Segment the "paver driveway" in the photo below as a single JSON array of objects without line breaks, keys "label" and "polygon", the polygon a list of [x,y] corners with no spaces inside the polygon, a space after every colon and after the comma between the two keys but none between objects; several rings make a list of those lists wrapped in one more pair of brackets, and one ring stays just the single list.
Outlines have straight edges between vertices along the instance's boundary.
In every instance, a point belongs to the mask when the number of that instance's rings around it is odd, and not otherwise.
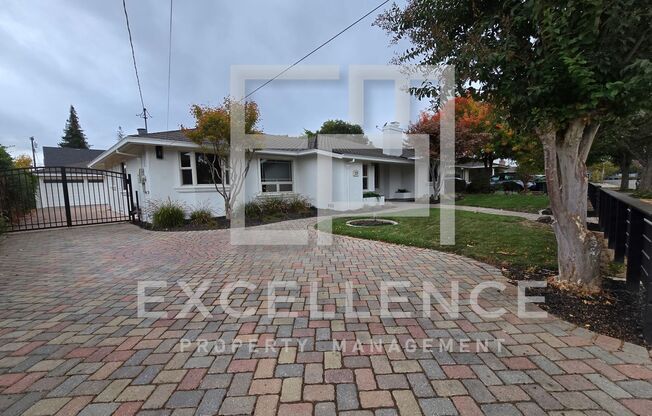
[{"label": "paver driveway", "polygon": [[[481,304],[488,309],[506,307],[510,312],[498,319],[482,319],[467,306],[471,287],[480,281],[505,281],[496,269],[451,254],[336,236],[331,247],[233,247],[228,243],[228,232],[153,233],[122,224],[11,235],[0,242],[0,411],[3,415],[24,414],[225,414],[358,414],[362,415],[465,414],[652,414],[652,367],[647,350],[593,334],[554,318],[524,322],[515,316],[515,289],[482,292]],[[422,318],[421,282],[430,282],[445,293],[452,279],[458,280],[463,301],[457,320],[435,310],[428,318]],[[165,295],[164,303],[148,305],[148,310],[170,311],[170,319],[138,319],[136,288],[138,280],[166,280],[168,286],[147,295]],[[266,284],[270,279],[298,282],[298,290],[276,295],[295,295],[295,302],[277,304],[277,308],[298,312],[295,318],[268,318]],[[186,318],[174,319],[188,298],[176,282],[181,280],[196,284],[212,278],[213,282],[202,298],[213,314],[205,318],[194,307]],[[252,292],[240,287],[231,296],[231,307],[257,307],[256,315],[236,319],[225,315],[218,303],[223,285],[243,279],[258,285]],[[389,310],[414,313],[412,318],[379,318],[381,281],[411,281],[412,287],[389,289],[389,294],[407,296],[408,302],[390,302]],[[308,311],[311,283],[317,282],[320,310],[336,312],[333,319],[312,319]],[[465,352],[466,339],[505,339],[502,348],[490,343],[488,352]],[[355,311],[371,313],[369,318],[345,318],[346,282],[352,283]],[[384,340],[381,349],[347,344],[341,353],[333,349],[332,340]],[[413,339],[425,347],[429,340],[455,340],[450,351],[433,348],[414,348]],[[200,339],[222,340],[227,348],[207,352],[197,346]],[[294,228],[311,227],[313,219],[285,223]],[[270,349],[267,339],[290,348]],[[244,343],[233,352],[228,347]]]}]

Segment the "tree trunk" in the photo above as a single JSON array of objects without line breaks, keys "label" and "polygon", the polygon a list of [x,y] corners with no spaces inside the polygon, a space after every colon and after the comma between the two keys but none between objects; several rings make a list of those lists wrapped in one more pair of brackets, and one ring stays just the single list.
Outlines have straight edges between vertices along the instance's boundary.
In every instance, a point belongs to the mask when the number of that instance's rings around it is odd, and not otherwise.
[{"label": "tree trunk", "polygon": [[621,156],[620,165],[621,175],[620,191],[624,191],[629,189],[629,178],[631,163],[631,158],[625,151]]},{"label": "tree trunk", "polygon": [[643,160],[642,169],[639,186],[638,190],[644,192],[652,192],[652,150],[649,149],[647,153],[647,158]]},{"label": "tree trunk", "polygon": [[596,238],[588,229],[586,223],[588,203],[587,199],[588,183],[586,161],[591,146],[599,125],[585,119],[575,119],[561,130],[548,126],[538,129],[537,133],[543,145],[546,176],[551,209],[555,220],[553,226],[558,246],[559,280],[571,282],[594,289],[600,287],[600,245]]}]

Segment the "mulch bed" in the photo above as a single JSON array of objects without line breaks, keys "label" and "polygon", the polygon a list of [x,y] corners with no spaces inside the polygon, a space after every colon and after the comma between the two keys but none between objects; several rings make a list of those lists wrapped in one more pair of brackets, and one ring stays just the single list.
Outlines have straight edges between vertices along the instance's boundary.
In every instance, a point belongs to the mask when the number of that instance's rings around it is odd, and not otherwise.
[{"label": "mulch bed", "polygon": [[383,221],[371,219],[363,219],[361,220],[356,220],[349,222],[353,225],[358,226],[386,226],[395,225],[395,224],[387,221]]},{"label": "mulch bed", "polygon": [[[642,333],[641,313],[644,302],[644,294],[642,290],[636,293],[627,291],[625,281],[607,279],[603,279],[602,291],[598,294],[588,295],[580,294],[554,286],[549,285],[545,288],[534,288],[526,290],[528,296],[545,296],[545,303],[537,305],[549,313],[576,325],[598,333],[636,344],[646,346]],[[513,284],[520,280],[545,280],[555,275],[556,271],[546,270],[523,270],[511,268],[507,269],[503,268],[503,272]]]},{"label": "mulch bed", "polygon": [[[181,227],[160,229],[152,227],[152,225],[148,223],[143,223],[143,228],[154,231],[176,232],[181,231],[200,231],[211,230],[228,229],[230,226],[230,222],[224,217],[218,217],[213,219],[213,222],[209,224],[196,224],[189,221]],[[246,218],[246,227],[275,223],[283,221],[300,219],[313,217],[317,216],[317,209],[312,209],[308,212],[302,213],[295,213],[279,214],[272,216],[266,216],[262,218]]]}]

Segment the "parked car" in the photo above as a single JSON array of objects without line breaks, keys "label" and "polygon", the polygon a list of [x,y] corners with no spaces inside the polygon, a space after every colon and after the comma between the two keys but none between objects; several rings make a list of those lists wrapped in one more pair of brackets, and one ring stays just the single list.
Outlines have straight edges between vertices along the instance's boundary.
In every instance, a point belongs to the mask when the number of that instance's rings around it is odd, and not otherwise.
[{"label": "parked car", "polygon": [[501,173],[490,178],[490,185],[493,190],[501,190],[506,188],[510,188],[510,190],[523,191],[524,187],[523,181],[519,179],[514,173]]},{"label": "parked car", "polygon": [[534,191],[547,193],[547,184],[545,175],[535,175],[532,180],[533,181],[528,182],[528,186],[527,186],[529,191]]}]

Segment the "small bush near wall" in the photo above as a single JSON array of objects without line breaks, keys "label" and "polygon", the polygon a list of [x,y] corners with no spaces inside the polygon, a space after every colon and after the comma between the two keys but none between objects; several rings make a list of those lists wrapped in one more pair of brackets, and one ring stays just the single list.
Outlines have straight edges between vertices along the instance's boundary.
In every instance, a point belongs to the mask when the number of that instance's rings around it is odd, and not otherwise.
[{"label": "small bush near wall", "polygon": [[185,212],[184,208],[180,203],[168,199],[168,200],[155,206],[152,215],[152,224],[155,229],[165,229],[182,227],[185,223]]},{"label": "small bush near wall", "polygon": [[314,215],[315,209],[304,197],[295,196],[286,198],[280,197],[266,197],[255,200],[248,203],[244,206],[247,224],[254,225],[254,224],[271,222],[308,217]]},{"label": "small bush near wall", "polygon": [[371,191],[367,191],[363,193],[363,198],[380,198],[381,196],[381,195],[375,192]]},{"label": "small bush near wall", "polygon": [[469,183],[466,189],[466,193],[475,194],[489,194],[495,192],[491,187],[489,182],[481,181],[473,181]]},{"label": "small bush near wall", "polygon": [[202,226],[211,226],[215,224],[215,220],[213,218],[212,213],[209,209],[203,208],[193,210],[190,214],[190,220],[193,225]]}]

